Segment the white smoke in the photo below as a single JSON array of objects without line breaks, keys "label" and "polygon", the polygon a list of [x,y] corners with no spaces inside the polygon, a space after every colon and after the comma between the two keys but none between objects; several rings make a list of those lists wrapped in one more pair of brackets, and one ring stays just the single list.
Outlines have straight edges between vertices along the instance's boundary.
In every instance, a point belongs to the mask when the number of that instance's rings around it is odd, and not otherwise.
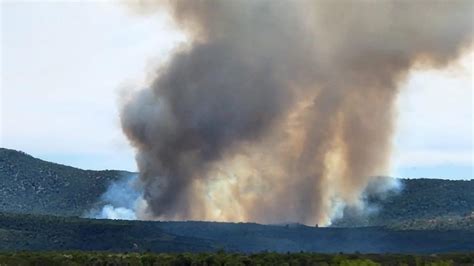
[{"label": "white smoke", "polygon": [[112,219],[117,220],[115,219],[122,220],[136,220],[136,215],[134,210],[122,207],[115,207],[111,205],[107,204],[102,209],[100,213],[95,217],[93,218],[108,219]]},{"label": "white smoke", "polygon": [[341,226],[363,226],[363,225],[367,226],[371,225],[370,220],[371,217],[376,217],[382,209],[382,205],[388,199],[401,193],[404,189],[404,185],[401,179],[387,176],[376,176],[371,180],[362,194],[360,204],[354,205],[348,205],[343,202],[337,202],[339,203],[334,210],[331,220],[332,225],[337,227]]},{"label": "white smoke", "polygon": [[138,181],[138,175],[131,175],[120,179],[110,184],[108,188],[100,198],[100,207],[91,209],[85,216],[88,218],[105,219],[132,220],[136,220],[137,216],[136,214],[143,202],[143,191]]}]

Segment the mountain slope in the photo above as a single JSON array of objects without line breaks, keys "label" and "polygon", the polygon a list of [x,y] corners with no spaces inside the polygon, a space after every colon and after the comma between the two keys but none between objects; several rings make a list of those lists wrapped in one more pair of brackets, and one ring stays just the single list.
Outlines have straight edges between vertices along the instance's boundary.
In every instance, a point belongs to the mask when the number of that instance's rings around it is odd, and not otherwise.
[{"label": "mountain slope", "polygon": [[[79,216],[92,208],[111,182],[133,173],[121,171],[98,171],[84,170],[40,160],[22,152],[0,148],[0,212]],[[464,224],[470,229],[474,208],[474,180],[470,180],[410,179],[400,179],[402,186],[399,192],[373,196],[367,198],[368,206],[375,211],[368,213],[362,213],[349,209],[345,210],[344,218],[334,222],[334,226],[344,227],[353,226],[395,225],[402,228],[414,223],[416,228],[435,228],[439,225],[457,228],[455,223]]]},{"label": "mountain slope", "polygon": [[41,160],[22,152],[8,149],[0,148],[0,212],[7,212],[80,216],[87,210],[91,208],[112,181],[130,173],[122,171],[115,171],[111,170],[101,171],[84,170]]},{"label": "mountain slope", "polygon": [[338,226],[345,227],[391,225],[406,225],[412,222],[416,223],[418,227],[425,223],[428,228],[434,227],[434,223],[449,224],[449,220],[472,221],[471,217],[474,213],[474,180],[452,180],[430,179],[401,179],[402,187],[400,191],[396,192],[391,192],[385,195],[372,196],[367,199],[367,204],[373,211],[369,213],[361,213],[356,210],[346,209],[343,218],[335,221],[333,226]]},{"label": "mountain slope", "polygon": [[376,220],[379,224],[384,221],[388,220],[427,219],[444,216],[454,216],[458,215],[462,216],[469,215],[474,211],[474,180],[450,180],[428,179],[403,179],[403,189],[400,194],[389,197],[383,200],[378,200],[381,207]]}]

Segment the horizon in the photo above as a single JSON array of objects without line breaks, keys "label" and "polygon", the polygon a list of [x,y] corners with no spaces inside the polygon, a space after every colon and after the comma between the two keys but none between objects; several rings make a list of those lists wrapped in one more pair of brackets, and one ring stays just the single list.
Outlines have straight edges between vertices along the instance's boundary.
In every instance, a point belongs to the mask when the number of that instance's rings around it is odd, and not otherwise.
[{"label": "horizon", "polygon": [[[137,171],[131,171],[118,168],[118,169],[113,168],[95,169],[91,169],[78,167],[49,160],[36,156],[24,151],[16,149],[3,147],[0,147],[0,149],[4,149],[17,152],[23,153],[36,159],[50,163],[52,163],[69,167],[72,167],[80,170],[89,171],[115,171],[128,172],[132,174],[139,174],[139,172]],[[437,180],[460,181],[473,181],[474,179],[474,178],[462,178],[456,177],[452,178],[438,177],[413,177],[405,176],[407,177],[399,176],[383,176],[386,177],[398,179],[406,179],[410,180],[417,179],[430,179]]]}]

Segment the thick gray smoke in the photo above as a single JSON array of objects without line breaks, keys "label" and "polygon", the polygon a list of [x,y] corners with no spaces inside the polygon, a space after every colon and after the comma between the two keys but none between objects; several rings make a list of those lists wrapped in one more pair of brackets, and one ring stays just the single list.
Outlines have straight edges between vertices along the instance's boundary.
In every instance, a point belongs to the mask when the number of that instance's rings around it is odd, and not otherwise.
[{"label": "thick gray smoke", "polygon": [[265,222],[293,221],[297,222],[327,224],[341,206],[356,206],[362,204],[361,195],[374,176],[384,174],[388,166],[393,122],[393,107],[400,85],[413,67],[444,67],[458,57],[472,43],[473,1],[282,1],[274,0],[188,1],[174,0],[157,4],[145,2],[143,8],[165,8],[172,14],[176,23],[190,38],[190,46],[176,51],[168,64],[158,70],[156,78],[147,88],[134,94],[123,107],[121,117],[123,130],[137,151],[136,157],[147,207],[139,218],[162,219],[190,219],[239,220]]}]

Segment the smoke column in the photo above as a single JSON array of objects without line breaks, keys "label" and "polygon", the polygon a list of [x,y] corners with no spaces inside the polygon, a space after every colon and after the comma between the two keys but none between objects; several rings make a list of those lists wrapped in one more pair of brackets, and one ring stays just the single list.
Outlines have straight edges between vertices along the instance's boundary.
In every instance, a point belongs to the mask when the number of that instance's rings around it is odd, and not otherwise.
[{"label": "smoke column", "polygon": [[165,8],[172,14],[177,26],[187,34],[191,44],[176,51],[167,65],[158,69],[156,77],[147,88],[134,93],[121,108],[121,121],[123,130],[137,152],[136,158],[144,190],[145,210],[138,217],[142,219],[188,219],[262,222],[267,223],[292,221],[310,224],[328,224],[341,206],[358,206],[362,204],[361,194],[376,175],[385,174],[388,165],[393,127],[394,105],[399,87],[413,68],[442,68],[460,56],[472,43],[473,1],[281,1],[277,0],[187,1],[175,0],[156,3],[146,2],[140,4],[141,9]]}]

